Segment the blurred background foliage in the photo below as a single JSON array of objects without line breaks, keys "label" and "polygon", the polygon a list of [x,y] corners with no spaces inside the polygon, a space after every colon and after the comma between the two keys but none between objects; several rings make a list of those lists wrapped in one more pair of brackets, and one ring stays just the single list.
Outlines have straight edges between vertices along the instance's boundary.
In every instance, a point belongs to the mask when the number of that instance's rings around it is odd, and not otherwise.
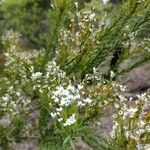
[{"label": "blurred background foliage", "polygon": [[3,34],[6,30],[10,30],[10,29],[16,32],[19,32],[22,36],[22,43],[25,44],[30,47],[34,47],[36,48],[40,46],[44,46],[43,44],[43,40],[47,34],[49,26],[47,20],[47,13],[50,7],[50,1],[48,0],[40,1],[42,0],[4,0],[0,6],[0,11],[1,17],[0,26]]}]

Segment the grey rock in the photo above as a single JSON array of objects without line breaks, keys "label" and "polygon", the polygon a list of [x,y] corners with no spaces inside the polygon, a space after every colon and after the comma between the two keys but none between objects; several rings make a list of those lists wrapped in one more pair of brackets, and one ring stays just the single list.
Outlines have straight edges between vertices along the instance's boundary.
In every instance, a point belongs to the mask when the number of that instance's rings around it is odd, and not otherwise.
[{"label": "grey rock", "polygon": [[19,143],[14,143],[11,145],[12,149],[13,150],[38,150],[39,149],[38,146],[37,140],[31,139],[25,142],[20,144],[21,143],[17,144]]},{"label": "grey rock", "polygon": [[75,150],[92,150],[92,148],[90,148],[85,142],[84,143],[80,137],[79,139],[78,137],[77,142],[75,146]]},{"label": "grey rock", "polygon": [[125,86],[126,88],[126,89],[125,93],[129,95],[139,94],[144,92],[148,90],[150,87],[150,62],[146,63],[139,67],[134,69],[131,71],[127,73],[122,77],[121,84]]},{"label": "grey rock", "polygon": [[9,117],[7,116],[3,116],[0,120],[0,124],[6,127],[7,125],[8,127],[11,122]]}]

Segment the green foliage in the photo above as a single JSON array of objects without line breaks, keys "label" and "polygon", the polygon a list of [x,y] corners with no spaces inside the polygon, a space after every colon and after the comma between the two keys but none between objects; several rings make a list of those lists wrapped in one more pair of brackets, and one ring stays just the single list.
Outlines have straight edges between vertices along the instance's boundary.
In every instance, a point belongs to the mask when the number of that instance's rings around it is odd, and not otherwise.
[{"label": "green foliage", "polygon": [[25,116],[20,114],[20,115],[13,119],[11,124],[13,125],[10,126],[11,130],[11,136],[16,139],[17,142],[21,142],[18,140],[22,140],[18,137],[20,136],[25,124],[26,124],[26,117]]},{"label": "green foliage", "polygon": [[86,143],[95,150],[113,150],[113,148],[109,147],[109,142],[98,134],[93,132],[93,131],[88,128],[84,127],[86,128],[83,128],[83,130],[81,136]]},{"label": "green foliage", "polygon": [[41,66],[40,70],[43,70],[46,63],[55,56],[56,52],[56,44],[58,41],[58,37],[60,30],[64,24],[65,17],[70,9],[72,2],[72,0],[55,0],[53,1],[52,2],[52,8],[53,6],[52,10],[50,10],[49,14],[49,18],[51,18],[52,25],[50,33],[51,33],[50,38],[47,39],[47,45],[45,57],[44,56],[43,62]]}]

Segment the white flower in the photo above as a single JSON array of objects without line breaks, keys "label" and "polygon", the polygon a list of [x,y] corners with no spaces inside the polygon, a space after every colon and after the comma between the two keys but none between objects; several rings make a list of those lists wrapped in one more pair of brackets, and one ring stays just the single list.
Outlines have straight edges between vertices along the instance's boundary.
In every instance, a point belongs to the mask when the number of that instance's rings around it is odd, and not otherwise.
[{"label": "white flower", "polygon": [[34,67],[32,66],[29,68],[30,72],[34,72]]},{"label": "white flower", "polygon": [[119,115],[123,115],[123,111],[121,110],[119,110],[118,113]]},{"label": "white flower", "polygon": [[39,89],[39,92],[42,93],[43,93],[43,89]]},{"label": "white flower", "polygon": [[78,2],[75,2],[75,5],[77,9],[78,7]]},{"label": "white flower", "polygon": [[142,93],[144,94],[138,95],[136,96],[140,99],[143,99],[143,101],[146,97],[146,93]]},{"label": "white flower", "polygon": [[127,139],[131,136],[131,132],[130,131],[126,131],[125,134],[125,135]]},{"label": "white flower", "polygon": [[77,86],[79,90],[82,90],[83,89],[83,85],[79,84]]},{"label": "white flower", "polygon": [[[93,14],[90,14],[89,19],[90,17],[90,20],[94,19],[95,15],[95,13],[91,13]],[[94,68],[93,69],[94,71]]]},{"label": "white flower", "polygon": [[63,86],[58,86],[56,89],[56,91],[53,91],[52,100],[53,98],[54,102],[58,102],[60,101],[59,105],[62,106],[66,106],[66,107],[68,106],[75,101],[75,100],[80,98],[80,95],[78,94],[78,90],[76,91],[75,87],[71,85],[69,85],[66,90]]},{"label": "white flower", "polygon": [[51,117],[54,118],[55,118],[57,114],[55,113],[50,113]]},{"label": "white flower", "polygon": [[55,113],[58,115],[60,115],[60,112]]},{"label": "white flower", "polygon": [[142,135],[145,131],[144,129],[140,129],[139,131]]},{"label": "white flower", "polygon": [[70,94],[68,90],[63,90],[62,92],[62,96],[66,96],[64,97],[71,96],[68,94]]},{"label": "white flower", "polygon": [[119,108],[120,106],[119,105],[115,103],[114,106],[115,108]]},{"label": "white flower", "polygon": [[117,118],[117,114],[114,114],[113,117],[115,120]]},{"label": "white flower", "polygon": [[63,120],[63,118],[59,118],[58,121],[58,122],[62,122]]},{"label": "white flower", "polygon": [[54,99],[56,97],[60,95],[60,92],[57,90],[53,92],[53,94],[52,98]]},{"label": "white flower", "polygon": [[67,87],[67,91],[68,90],[74,93],[75,91],[75,87],[70,85]]},{"label": "white flower", "polygon": [[52,3],[51,5],[52,9],[54,9],[54,5]]},{"label": "white flower", "polygon": [[83,101],[78,101],[78,104],[76,105],[83,107],[81,106],[85,106],[85,103],[81,102]]},{"label": "white flower", "polygon": [[64,88],[62,86],[58,86],[56,89],[57,92],[59,93],[60,92],[61,94],[64,90]]},{"label": "white flower", "polygon": [[130,108],[128,109],[127,110],[127,114],[128,114],[130,118],[134,118],[135,113],[139,110],[136,108]]},{"label": "white flower", "polygon": [[104,84],[108,83],[104,80],[103,83]]},{"label": "white flower", "polygon": [[73,95],[71,94],[69,94],[66,98],[71,101],[73,101],[75,99]]},{"label": "white flower", "polygon": [[112,139],[116,138],[116,134],[114,130],[113,129],[110,133],[111,138],[114,138]]},{"label": "white flower", "polygon": [[145,144],[144,146],[144,150],[150,150],[150,144]]},{"label": "white flower", "polygon": [[59,102],[59,98],[57,97],[55,97],[54,102],[57,102],[55,103]]},{"label": "white flower", "polygon": [[116,74],[112,71],[110,72],[111,74],[110,75],[112,79],[115,75]]},{"label": "white flower", "polygon": [[97,70],[95,69],[97,68],[93,67],[93,74],[95,74]]},{"label": "white flower", "polygon": [[141,127],[145,127],[143,126],[147,123],[141,120],[138,122],[138,126]]},{"label": "white flower", "polygon": [[122,92],[126,91],[127,87],[122,85],[119,85],[121,91],[124,91]]},{"label": "white flower", "polygon": [[64,126],[69,126],[73,125],[76,121],[75,116],[75,114],[74,114],[68,118],[64,124]]},{"label": "white flower", "polygon": [[79,95],[80,94],[74,96],[75,99],[80,99],[82,97]]},{"label": "white flower", "polygon": [[42,75],[42,73],[40,72],[35,72],[37,73],[32,73],[31,78],[33,79],[31,80],[35,80],[41,77]]},{"label": "white flower", "polygon": [[124,111],[127,109],[127,105],[126,107],[125,103],[121,109]]},{"label": "white flower", "polygon": [[124,96],[120,95],[118,95],[118,96],[121,102],[122,101],[126,101],[127,100]]},{"label": "white flower", "polygon": [[142,144],[137,144],[136,148],[137,146],[137,150],[143,150],[143,148],[144,148]]},{"label": "white flower", "polygon": [[2,97],[2,99],[5,103],[6,102],[9,100],[9,95],[7,93],[6,95]]},{"label": "white flower", "polygon": [[17,97],[18,96],[21,96],[21,93],[20,92],[16,92]]},{"label": "white flower", "polygon": [[60,112],[64,109],[61,107],[60,108],[56,108],[57,111]]},{"label": "white flower", "polygon": [[62,106],[66,106],[66,107],[70,105],[72,102],[71,100],[66,97],[67,98],[63,98],[62,96],[62,98],[59,105]]},{"label": "white flower", "polygon": [[103,3],[106,4],[110,1],[108,0],[103,0]]},{"label": "white flower", "polygon": [[87,98],[82,101],[89,104],[92,103],[92,100],[89,98]]}]

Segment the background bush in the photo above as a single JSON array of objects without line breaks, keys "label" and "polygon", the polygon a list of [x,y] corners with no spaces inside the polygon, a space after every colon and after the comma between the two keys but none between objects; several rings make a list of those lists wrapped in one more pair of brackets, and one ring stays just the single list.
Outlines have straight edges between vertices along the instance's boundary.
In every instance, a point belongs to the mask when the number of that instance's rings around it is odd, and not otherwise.
[{"label": "background bush", "polygon": [[1,21],[0,25],[3,33],[5,33],[6,30],[10,30],[10,29],[20,33],[22,35],[23,43],[27,41],[27,44],[32,44],[28,46],[30,47],[32,45],[33,47],[44,46],[44,39],[48,33],[49,27],[48,21],[47,18],[48,9],[50,9],[50,1],[48,0],[40,1],[42,0],[4,0],[0,6],[1,16]]}]

